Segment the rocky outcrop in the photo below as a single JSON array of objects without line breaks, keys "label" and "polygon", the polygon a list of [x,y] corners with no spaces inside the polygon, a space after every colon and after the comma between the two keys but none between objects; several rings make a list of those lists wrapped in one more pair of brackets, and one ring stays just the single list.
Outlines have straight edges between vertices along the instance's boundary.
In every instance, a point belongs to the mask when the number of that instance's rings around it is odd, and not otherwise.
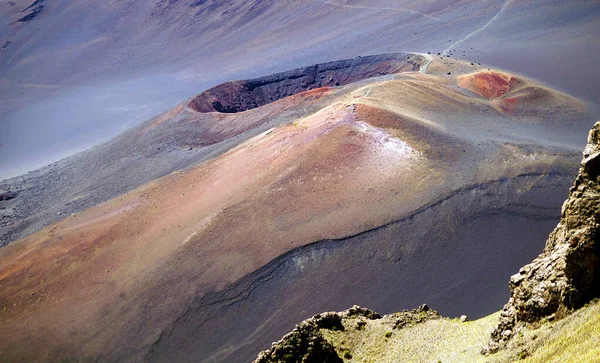
[{"label": "rocky outcrop", "polygon": [[492,340],[481,352],[485,354],[493,353],[506,344],[519,330],[528,325],[545,319],[550,320],[562,318],[600,294],[600,121],[594,125],[589,135],[579,173],[562,208],[560,222],[548,238],[544,252],[531,263],[521,268],[519,272],[511,277],[510,282],[511,297],[501,313],[499,325],[492,333]]},{"label": "rocky outcrop", "polygon": [[371,320],[382,319],[381,315],[368,309],[355,306],[341,313],[330,312],[319,314],[298,324],[294,330],[283,337],[279,342],[273,343],[272,347],[268,350],[260,353],[254,363],[283,362],[302,362],[306,363],[335,362],[344,362],[337,353],[334,346],[325,340],[320,330],[322,329],[343,331],[347,328],[343,325],[343,318],[365,318]]},{"label": "rocky outcrop", "polygon": [[[367,321],[384,321],[391,330],[406,328],[429,320],[441,318],[439,314],[426,305],[422,305],[417,309],[404,311],[384,316],[368,309],[356,306],[339,313],[329,312],[317,315],[298,324],[292,332],[286,335],[278,342],[274,343],[270,349],[260,353],[254,363],[286,362],[291,363],[299,362],[308,363],[335,362],[344,362],[337,352],[345,350],[327,341],[322,332],[322,329],[341,332],[352,330],[363,331]],[[344,357],[348,358],[347,352]]]},{"label": "rocky outcrop", "polygon": [[[327,313],[319,314],[298,324],[292,332],[284,336],[282,340],[273,344],[271,349],[260,353],[254,363],[283,362],[303,362],[307,363],[328,362],[344,362],[337,354],[334,346],[327,342],[319,329],[339,330],[343,331],[345,328],[342,323],[342,316],[347,313],[339,313],[329,312]],[[368,310],[359,308],[358,313],[362,313],[362,310]]]},{"label": "rocky outcrop", "polygon": [[319,64],[249,80],[229,82],[214,87],[200,94],[189,103],[189,107],[198,112],[210,112],[235,113],[253,109],[295,94],[317,88],[339,86],[374,77],[402,72],[419,70],[424,58],[418,54],[397,53],[354,58]]}]

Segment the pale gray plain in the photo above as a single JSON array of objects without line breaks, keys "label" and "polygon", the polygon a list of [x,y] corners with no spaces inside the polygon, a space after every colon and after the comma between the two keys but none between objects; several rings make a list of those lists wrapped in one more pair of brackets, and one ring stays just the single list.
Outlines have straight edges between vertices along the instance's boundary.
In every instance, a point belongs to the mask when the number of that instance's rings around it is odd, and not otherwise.
[{"label": "pale gray plain", "polygon": [[203,2],[163,0],[92,1],[88,0],[43,2],[43,10],[29,22],[17,22],[31,1],[0,1],[0,178],[10,177],[38,168],[113,137],[124,130],[168,109],[209,87],[227,80],[249,78],[321,62],[363,55],[402,51],[439,52],[524,74],[589,102],[592,110],[600,96],[600,73],[596,69],[600,40],[600,8],[597,1],[520,1],[516,0],[430,1],[417,2],[376,0],[300,1],[207,1]]}]

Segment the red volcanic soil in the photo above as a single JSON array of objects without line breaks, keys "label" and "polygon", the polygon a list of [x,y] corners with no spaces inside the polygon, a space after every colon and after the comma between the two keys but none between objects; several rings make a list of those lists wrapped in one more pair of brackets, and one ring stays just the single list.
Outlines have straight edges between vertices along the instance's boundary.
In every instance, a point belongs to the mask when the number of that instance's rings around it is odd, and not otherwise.
[{"label": "red volcanic soil", "polygon": [[510,116],[528,116],[532,120],[540,121],[550,119],[550,115],[556,112],[557,108],[561,108],[563,121],[579,119],[585,110],[585,105],[574,98],[551,89],[536,84],[526,79],[496,71],[482,71],[458,77],[458,83],[460,87],[465,88],[489,100],[490,104],[503,114]]},{"label": "red volcanic soil", "polygon": [[517,97],[511,97],[502,100],[498,100],[497,104],[500,109],[506,114],[510,115],[514,115],[517,108],[519,102],[519,98]]},{"label": "red volcanic soil", "polygon": [[498,72],[488,71],[490,72],[481,72],[465,76],[459,78],[459,86],[470,90],[480,95],[489,99],[493,99],[501,97],[511,91],[515,85],[519,83],[518,79],[509,75]]}]

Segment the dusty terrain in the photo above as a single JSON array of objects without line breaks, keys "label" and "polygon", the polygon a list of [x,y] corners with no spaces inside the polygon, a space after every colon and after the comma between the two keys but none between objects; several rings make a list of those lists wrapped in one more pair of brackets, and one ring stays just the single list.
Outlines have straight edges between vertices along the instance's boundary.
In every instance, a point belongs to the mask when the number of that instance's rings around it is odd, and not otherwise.
[{"label": "dusty terrain", "polygon": [[[467,314],[455,319],[444,318],[425,304],[416,309],[398,312],[383,316],[371,310],[355,306],[340,313],[330,312],[318,314],[300,323],[280,340],[258,355],[254,363],[285,362],[395,362],[399,361],[490,362],[526,361],[535,362],[598,362],[600,323],[599,289],[600,277],[600,231],[598,221],[600,214],[598,194],[600,188],[600,120],[590,131],[578,174],[561,209],[561,220],[548,238],[543,252],[530,263],[524,266],[510,278],[511,297],[501,311],[470,323]],[[497,325],[492,330],[492,323],[497,320]]]},{"label": "dusty terrain", "polygon": [[[0,246],[36,231],[54,221],[112,198],[150,181],[199,162],[214,158],[249,138],[284,123],[289,123],[312,113],[341,97],[339,90],[331,87],[321,87],[248,112],[229,114],[195,112],[198,98],[205,98],[206,92],[143,124],[122,134],[118,137],[93,149],[19,177],[0,182],[0,191],[8,192],[21,197],[4,204],[0,213],[2,230],[0,237]],[[409,54],[397,54],[394,69],[404,66],[411,70],[420,63],[425,63],[423,56]],[[361,68],[357,72],[347,71],[338,71],[338,77],[353,77],[361,74]],[[296,84],[289,82],[292,88],[302,89],[303,79],[296,78]],[[360,58],[354,61],[360,64]],[[378,70],[374,66],[371,71]]]},{"label": "dusty terrain", "polygon": [[[556,211],[573,176],[579,153],[570,138],[574,131],[587,128],[585,103],[525,78],[444,57],[425,55],[406,55],[421,61],[420,69],[368,79],[342,86],[318,88],[238,113],[198,112],[186,103],[131,130],[108,143],[47,168],[3,183],[16,197],[3,201],[23,209],[7,240],[24,237],[0,250],[1,351],[7,359],[44,360],[66,359],[247,361],[305,316],[355,303],[357,294],[383,312],[414,306],[416,301],[438,302],[440,312],[481,316],[496,310],[508,295],[500,283],[515,269],[537,254],[558,216]],[[61,220],[27,237],[54,218]],[[71,215],[72,210],[97,205]],[[515,107],[500,107],[507,101]]]},{"label": "dusty terrain", "polygon": [[[174,107],[187,97],[227,81],[247,79],[320,63],[359,56],[410,51],[438,53],[523,74],[591,103],[600,99],[600,73],[596,71],[600,44],[600,9],[595,0],[561,1],[486,0],[418,2],[406,0],[297,0],[289,1],[263,0],[207,1],[185,0],[67,1],[10,0],[0,3],[0,178],[12,177],[44,166],[116,136],[125,130]],[[18,20],[35,13],[34,17],[24,23]]]},{"label": "dusty terrain", "polygon": [[[358,303],[385,314],[429,303],[446,316],[484,317],[500,309],[510,293],[505,284],[511,274],[538,254],[560,217],[560,207],[574,176],[588,129],[599,116],[600,74],[597,70],[600,19],[597,1],[451,0],[419,2],[400,0],[218,0],[81,1],[13,0],[0,2],[0,180],[0,253],[0,360],[47,361],[59,360],[248,362],[302,320],[323,311],[340,311]],[[436,320],[450,336],[465,326]],[[472,325],[487,330],[489,319]]]}]

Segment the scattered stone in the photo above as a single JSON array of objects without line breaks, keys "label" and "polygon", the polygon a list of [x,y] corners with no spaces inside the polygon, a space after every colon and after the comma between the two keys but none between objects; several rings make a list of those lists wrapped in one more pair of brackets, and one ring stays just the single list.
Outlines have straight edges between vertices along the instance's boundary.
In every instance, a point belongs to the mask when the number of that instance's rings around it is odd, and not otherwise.
[{"label": "scattered stone", "polygon": [[390,316],[395,319],[393,329],[400,329],[420,323],[429,320],[437,319],[441,317],[438,312],[434,310],[429,308],[427,304],[422,304],[418,309],[412,310],[405,310],[401,312],[392,314]]},{"label": "scattered stone", "polygon": [[362,316],[368,319],[372,320],[381,319],[382,317],[381,315],[369,309],[360,307],[356,305],[349,309],[345,312],[345,316],[349,317]]},{"label": "scattered stone", "polygon": [[468,321],[468,317],[465,315],[461,315],[460,319],[461,323],[462,321],[463,323]]}]

